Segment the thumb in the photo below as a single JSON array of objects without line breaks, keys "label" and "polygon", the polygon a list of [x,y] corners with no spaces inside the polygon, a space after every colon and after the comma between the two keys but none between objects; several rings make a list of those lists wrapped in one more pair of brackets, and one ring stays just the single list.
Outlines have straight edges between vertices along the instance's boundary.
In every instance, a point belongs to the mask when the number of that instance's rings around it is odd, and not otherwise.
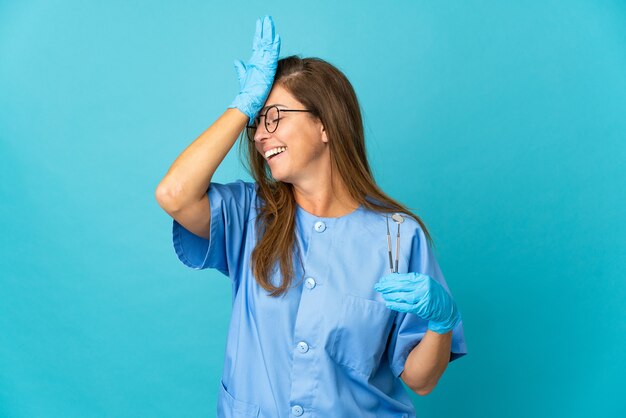
[{"label": "thumb", "polygon": [[246,70],[245,64],[240,60],[235,60],[234,63],[235,70],[238,78],[241,84],[245,78]]}]

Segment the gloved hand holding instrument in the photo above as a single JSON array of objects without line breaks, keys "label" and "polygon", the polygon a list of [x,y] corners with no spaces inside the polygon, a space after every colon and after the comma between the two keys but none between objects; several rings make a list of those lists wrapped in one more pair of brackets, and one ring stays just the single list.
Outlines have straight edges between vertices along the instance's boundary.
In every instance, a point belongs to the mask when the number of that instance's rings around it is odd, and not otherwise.
[{"label": "gloved hand holding instrument", "polygon": [[455,302],[442,285],[427,275],[415,272],[403,273],[391,273],[384,276],[375,284],[374,289],[380,292],[385,300],[387,307],[402,312],[413,313],[428,321],[428,329],[441,334],[451,331],[462,318]]},{"label": "gloved hand holding instrument", "polygon": [[240,91],[228,108],[237,108],[253,120],[267,99],[269,95],[274,79],[280,50],[280,36],[275,33],[274,23],[271,16],[264,16],[262,20],[257,18],[256,29],[253,41],[253,50],[252,55],[248,62],[244,64],[241,60],[235,60],[234,65],[240,85]]},{"label": "gloved hand holding instrument", "polygon": [[399,214],[395,214],[391,217],[398,225],[395,269],[391,258],[392,254],[388,218],[387,224],[388,250],[391,273],[384,276],[375,284],[374,289],[382,294],[388,308],[402,312],[413,313],[428,321],[428,329],[441,334],[451,331],[461,320],[461,316],[453,299],[441,284],[426,274],[411,272],[403,274],[398,273],[398,258],[400,238],[400,225],[403,221],[403,217]]}]

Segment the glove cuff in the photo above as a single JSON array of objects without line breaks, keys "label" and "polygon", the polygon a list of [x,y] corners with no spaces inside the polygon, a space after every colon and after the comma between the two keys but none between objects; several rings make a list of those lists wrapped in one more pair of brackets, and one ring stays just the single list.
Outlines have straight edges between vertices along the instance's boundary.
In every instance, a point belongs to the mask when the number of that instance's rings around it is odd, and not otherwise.
[{"label": "glove cuff", "polygon": [[452,331],[461,320],[462,319],[460,313],[456,309],[454,315],[448,320],[441,322],[437,322],[430,320],[428,323],[428,329],[439,334],[444,334]]},{"label": "glove cuff", "polygon": [[237,108],[249,117],[249,121],[252,121],[259,111],[265,101],[265,98],[261,102],[259,97],[250,95],[244,92],[240,92],[235,98],[229,107],[230,108]]}]

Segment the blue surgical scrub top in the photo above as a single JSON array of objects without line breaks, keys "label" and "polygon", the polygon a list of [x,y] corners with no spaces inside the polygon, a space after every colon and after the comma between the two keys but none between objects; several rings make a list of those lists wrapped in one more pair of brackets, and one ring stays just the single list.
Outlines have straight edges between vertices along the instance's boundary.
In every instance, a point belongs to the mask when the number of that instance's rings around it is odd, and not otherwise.
[{"label": "blue surgical scrub top", "polygon": [[[297,206],[297,242],[302,251],[303,267],[294,256],[294,280],[288,292],[280,297],[269,297],[267,291],[258,285],[251,271],[251,254],[257,240],[254,224],[259,205],[256,183],[238,180],[227,184],[211,182],[207,193],[211,209],[210,240],[198,237],[173,220],[173,246],[180,261],[192,269],[214,268],[230,278],[232,285],[232,311],[217,407],[219,417],[319,417],[415,417],[415,411],[408,393],[399,377],[408,355],[427,332],[427,322],[414,314],[402,313],[387,308],[381,294],[372,288],[381,276],[389,273],[386,216],[361,206],[351,213],[335,219],[316,216]],[[428,274],[449,290],[419,224],[406,215],[401,230],[399,273],[416,272]],[[461,321],[453,330],[451,361],[467,353]],[[276,286],[281,283],[277,265],[270,279]],[[394,259],[396,224],[390,221]]]}]

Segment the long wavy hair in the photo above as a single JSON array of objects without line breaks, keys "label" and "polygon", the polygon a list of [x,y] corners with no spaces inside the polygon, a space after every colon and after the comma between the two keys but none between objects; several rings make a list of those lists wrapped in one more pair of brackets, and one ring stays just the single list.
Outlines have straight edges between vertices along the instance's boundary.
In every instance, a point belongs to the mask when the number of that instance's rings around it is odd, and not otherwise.
[{"label": "long wavy hair", "polygon": [[[321,120],[327,134],[331,163],[331,179],[334,173],[339,175],[351,197],[367,209],[382,213],[401,212],[414,218],[422,228],[430,246],[434,245],[432,239],[421,219],[399,202],[386,195],[377,185],[372,175],[366,153],[362,117],[355,91],[346,76],[337,67],[317,57],[304,58],[289,56],[279,60],[274,82],[284,88],[310,112],[305,115]],[[288,291],[294,276],[293,257],[296,253],[302,265],[302,255],[295,236],[297,206],[292,184],[274,180],[267,162],[257,150],[253,141],[248,140],[248,134],[245,127],[241,134],[239,147],[241,162],[259,186],[260,205],[255,224],[258,240],[251,256],[252,272],[258,283],[273,296],[279,296]],[[276,287],[270,279],[277,262],[280,267],[282,282]]]}]

